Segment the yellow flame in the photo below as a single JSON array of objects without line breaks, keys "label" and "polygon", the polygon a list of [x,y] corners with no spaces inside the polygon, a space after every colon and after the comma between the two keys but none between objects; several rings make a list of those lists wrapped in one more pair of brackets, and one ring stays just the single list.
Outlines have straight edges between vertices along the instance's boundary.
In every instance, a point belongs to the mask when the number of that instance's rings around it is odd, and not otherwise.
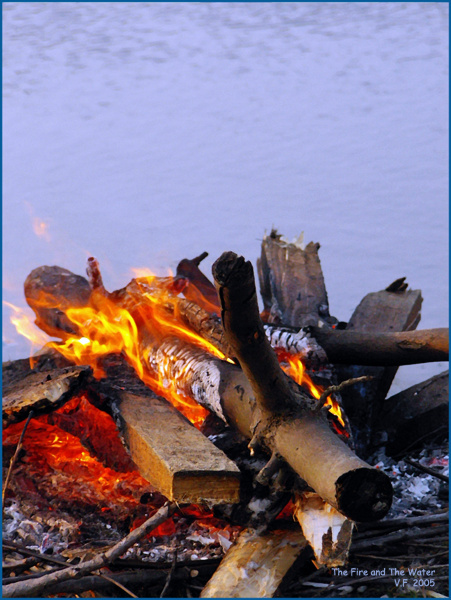
[{"label": "yellow flame", "polygon": [[134,278],[151,278],[155,277],[155,274],[149,269],[145,267],[134,267],[130,269],[130,270]]},{"label": "yellow flame", "polygon": [[48,336],[38,328],[34,323],[31,316],[29,316],[25,310],[6,301],[2,303],[12,310],[14,314],[10,318],[11,323],[15,326],[18,333],[29,340],[34,345],[44,346],[48,341]]}]

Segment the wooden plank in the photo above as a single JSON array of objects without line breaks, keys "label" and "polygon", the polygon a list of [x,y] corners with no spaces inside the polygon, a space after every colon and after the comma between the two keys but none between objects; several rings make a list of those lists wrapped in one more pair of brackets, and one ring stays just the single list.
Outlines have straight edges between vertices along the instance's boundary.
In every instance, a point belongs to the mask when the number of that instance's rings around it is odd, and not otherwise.
[{"label": "wooden plank", "polygon": [[218,568],[199,596],[205,598],[254,598],[273,597],[286,574],[295,561],[308,544],[300,529],[274,531],[259,535],[249,530],[244,530],[230,549]]},{"label": "wooden plank", "polygon": [[[11,382],[4,382],[2,404],[3,427],[25,419],[31,410],[36,414],[49,412],[57,408],[72,397],[90,379],[91,369],[86,366],[75,366],[41,372],[35,372],[25,367],[26,362],[22,360],[18,366],[18,371],[25,374],[19,379],[12,377]],[[8,371],[14,371],[12,363],[6,363],[3,370],[8,380]]]},{"label": "wooden plank", "polygon": [[[384,400],[397,371],[397,367],[341,366],[337,370],[337,377],[340,382],[347,379],[368,375],[372,375],[374,380],[345,388],[341,393],[344,408],[353,430],[356,452],[363,457],[368,456],[371,450],[372,440],[375,423],[382,409]],[[415,329],[419,323],[422,298],[420,290],[405,290],[405,283],[399,291],[390,291],[384,290],[366,295],[355,310],[345,330],[369,333],[374,332],[396,332],[407,331]]]},{"label": "wooden plank", "polygon": [[386,448],[389,455],[398,455],[424,441],[428,437],[436,435],[441,431],[448,432],[449,394],[449,371],[446,371],[425,381],[415,385],[389,398],[385,401],[378,425],[379,430],[384,433],[387,441]]},{"label": "wooden plank", "polygon": [[123,391],[120,395],[119,413],[124,423],[124,435],[133,460],[142,476],[169,499],[182,503],[222,502],[234,503],[239,501],[240,472],[233,462],[207,438],[190,424],[188,420],[166,401],[154,395],[145,398]]}]

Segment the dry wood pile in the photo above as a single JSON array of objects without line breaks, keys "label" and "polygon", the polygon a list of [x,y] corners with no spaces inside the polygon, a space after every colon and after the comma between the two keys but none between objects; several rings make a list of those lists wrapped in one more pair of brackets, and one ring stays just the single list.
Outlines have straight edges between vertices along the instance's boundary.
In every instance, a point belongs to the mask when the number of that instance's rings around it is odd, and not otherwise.
[{"label": "dry wood pile", "polygon": [[269,597],[282,594],[292,597],[402,595],[415,589],[446,595],[447,493],[447,373],[387,399],[388,392],[399,365],[448,360],[448,329],[418,330],[422,294],[399,279],[382,291],[366,295],[346,325],[331,316],[318,253],[319,244],[289,243],[274,231],[263,240],[258,272],[264,309],[260,315],[252,264],[231,252],[225,252],[213,265],[214,286],[198,267],[205,254],[180,262],[175,278],[141,278],[112,293],[105,290],[97,261],[89,259],[87,280],[60,267],[39,267],[25,281],[25,295],[41,329],[60,340],[35,358],[32,367],[26,360],[3,364],[4,481],[4,597],[88,594],[142,597]]}]

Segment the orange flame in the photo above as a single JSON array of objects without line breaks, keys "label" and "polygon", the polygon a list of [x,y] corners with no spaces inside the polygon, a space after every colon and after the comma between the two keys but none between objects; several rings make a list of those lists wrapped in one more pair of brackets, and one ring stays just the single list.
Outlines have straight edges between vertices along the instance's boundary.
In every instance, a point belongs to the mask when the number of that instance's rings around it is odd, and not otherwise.
[{"label": "orange flame", "polygon": [[[126,308],[98,292],[94,292],[89,306],[67,308],[65,313],[77,334],[68,336],[63,343],[51,342],[47,345],[56,349],[67,358],[76,364],[90,364],[96,377],[105,376],[100,361],[107,354],[122,352],[142,380],[157,393],[165,397],[197,427],[204,421],[209,412],[193,400],[177,393],[176,382],[163,382],[157,373],[150,369],[150,364],[146,361],[145,340],[156,340],[169,336],[176,336],[200,347],[219,358],[224,359],[224,355],[211,344],[187,328],[176,316],[176,298],[170,294],[166,279],[163,286],[153,275],[135,281],[136,290],[131,289],[131,296],[137,303],[127,302],[131,305]],[[55,302],[45,298],[44,302],[46,306],[54,306]],[[166,310],[168,306],[172,307],[172,312]]]},{"label": "orange flame", "polygon": [[[306,372],[303,364],[298,356],[285,353],[279,353],[279,360],[288,363],[288,366],[281,364],[281,366],[286,373],[295,381],[300,385],[306,387],[314,398],[319,399],[324,390],[320,386],[316,386]],[[337,401],[330,396],[329,396],[325,403],[326,406],[330,406],[330,412],[335,415],[342,426],[345,427],[340,407]]]},{"label": "orange flame", "polygon": [[34,217],[32,223],[34,233],[39,237],[41,237],[48,242],[52,241],[51,240],[50,235],[48,230],[49,224],[43,220],[38,218],[39,217]]},{"label": "orange flame", "polygon": [[[65,337],[63,343],[51,342],[46,345],[56,349],[75,364],[91,365],[97,378],[105,375],[100,362],[103,356],[113,353],[123,353],[140,378],[157,393],[165,397],[196,426],[200,426],[208,414],[207,410],[199,405],[192,399],[181,394],[177,388],[177,381],[167,381],[151,368],[148,356],[159,340],[173,336],[199,347],[220,359],[226,359],[223,353],[184,324],[178,313],[177,304],[177,283],[172,277],[158,278],[152,274],[134,280],[123,290],[110,294],[96,290],[92,292],[89,305],[82,307],[61,307],[76,334],[61,333],[60,337]],[[296,382],[305,387],[317,400],[321,395],[322,389],[314,385],[306,373],[300,358],[283,352],[278,354],[283,368]],[[57,300],[47,293],[33,300],[34,304],[48,308],[58,306]],[[326,402],[344,428],[344,424],[338,403],[329,397]],[[30,332],[26,330],[25,335],[31,340]],[[36,336],[34,340],[45,341]],[[144,273],[142,269],[136,273]]]}]

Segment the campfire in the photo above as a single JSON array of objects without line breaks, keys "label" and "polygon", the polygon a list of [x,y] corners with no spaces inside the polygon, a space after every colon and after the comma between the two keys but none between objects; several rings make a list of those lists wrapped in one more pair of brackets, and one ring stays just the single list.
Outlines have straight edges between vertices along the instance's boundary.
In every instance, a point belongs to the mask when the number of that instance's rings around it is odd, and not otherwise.
[{"label": "campfire", "polygon": [[[447,594],[444,551],[430,551],[429,546],[445,546],[447,511],[447,377],[446,373],[386,400],[387,394],[399,365],[448,360],[448,329],[418,330],[422,295],[399,278],[384,290],[366,295],[347,324],[331,316],[318,253],[319,244],[288,242],[274,230],[264,238],[257,269],[264,310],[259,309],[252,263],[227,251],[213,265],[213,284],[199,268],[206,255],[180,261],[174,277],[141,274],[122,289],[106,291],[97,259],[88,258],[87,279],[60,267],[41,266],[31,272],[24,283],[26,301],[36,314],[37,340],[42,343],[42,332],[55,339],[30,358],[3,364],[4,544],[4,597],[71,596],[79,594],[143,597],[267,597],[286,594],[293,597],[330,594],[372,596],[375,586],[389,586],[401,594],[417,589]],[[32,329],[16,308],[14,320],[18,330],[31,338]],[[414,575],[396,577],[400,566]]]}]

